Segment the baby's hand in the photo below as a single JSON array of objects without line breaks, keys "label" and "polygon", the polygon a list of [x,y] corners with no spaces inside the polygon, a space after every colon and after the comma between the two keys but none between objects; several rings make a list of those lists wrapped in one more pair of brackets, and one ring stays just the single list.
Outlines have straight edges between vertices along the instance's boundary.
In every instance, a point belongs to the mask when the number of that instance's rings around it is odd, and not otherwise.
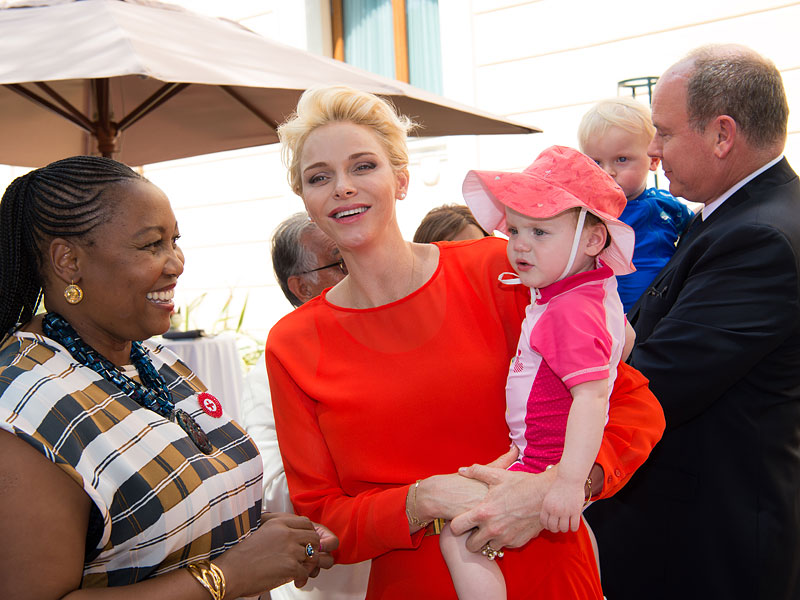
[{"label": "baby's hand", "polygon": [[543,527],[554,533],[572,531],[577,531],[579,527],[585,498],[584,487],[581,483],[573,483],[557,478],[545,496],[540,514],[540,522]]}]

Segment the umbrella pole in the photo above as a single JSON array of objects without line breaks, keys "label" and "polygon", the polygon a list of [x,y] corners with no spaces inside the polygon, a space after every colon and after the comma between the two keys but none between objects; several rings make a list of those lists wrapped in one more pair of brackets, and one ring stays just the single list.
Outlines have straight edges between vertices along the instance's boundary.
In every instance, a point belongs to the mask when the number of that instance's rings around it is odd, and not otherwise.
[{"label": "umbrella pole", "polygon": [[104,158],[113,158],[117,150],[118,128],[111,120],[111,116],[109,82],[109,78],[101,78],[92,81],[95,94],[95,98],[98,118],[94,125],[94,134],[97,140],[98,146],[98,150]]},{"label": "umbrella pole", "polygon": [[116,143],[112,140],[109,142],[105,143],[98,138],[98,149],[101,154],[104,158],[113,158],[116,151]]}]

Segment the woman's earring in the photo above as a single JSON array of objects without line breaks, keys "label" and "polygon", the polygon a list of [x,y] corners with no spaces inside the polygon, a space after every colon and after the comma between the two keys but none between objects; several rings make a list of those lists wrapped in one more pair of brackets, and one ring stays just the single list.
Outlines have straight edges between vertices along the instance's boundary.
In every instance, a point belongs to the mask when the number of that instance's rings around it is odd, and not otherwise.
[{"label": "woman's earring", "polygon": [[83,295],[83,290],[77,285],[72,282],[64,289],[64,296],[66,300],[69,304],[76,304],[82,301]]},{"label": "woman's earring", "polygon": [[402,200],[403,199],[406,197],[406,193],[405,192],[401,192],[399,198],[400,199]]}]

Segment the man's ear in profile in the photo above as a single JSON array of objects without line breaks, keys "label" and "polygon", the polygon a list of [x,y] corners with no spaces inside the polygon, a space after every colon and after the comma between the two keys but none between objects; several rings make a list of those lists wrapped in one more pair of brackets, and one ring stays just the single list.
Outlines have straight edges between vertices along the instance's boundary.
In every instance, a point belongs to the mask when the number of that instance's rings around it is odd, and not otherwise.
[{"label": "man's ear in profile", "polygon": [[287,280],[287,285],[290,291],[303,303],[305,303],[315,297],[312,287],[306,281],[303,275],[291,275]]}]

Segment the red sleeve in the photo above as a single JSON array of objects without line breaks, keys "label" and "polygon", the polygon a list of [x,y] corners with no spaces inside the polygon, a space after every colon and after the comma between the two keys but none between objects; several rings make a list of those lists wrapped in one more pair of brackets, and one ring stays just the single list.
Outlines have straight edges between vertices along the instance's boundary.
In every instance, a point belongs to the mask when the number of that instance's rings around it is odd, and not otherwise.
[{"label": "red sleeve", "polygon": [[620,362],[609,405],[609,419],[604,431],[603,441],[596,461],[604,470],[604,483],[602,491],[596,498],[610,497],[625,485],[637,468],[642,465],[655,445],[661,438],[665,428],[664,414],[660,404],[648,387],[648,381],[640,372],[626,364]]},{"label": "red sleeve", "polygon": [[[339,548],[334,554],[337,563],[355,563],[398,548],[410,548],[421,544],[421,535],[412,540],[405,512],[405,502],[408,486],[382,488],[376,487],[351,496],[342,489],[335,465],[319,427],[313,402],[292,379],[272,349],[275,345],[271,339],[267,346],[266,359],[281,453],[290,489],[291,500],[297,514],[308,516],[312,521],[324,524],[339,537]],[[354,452],[368,451],[360,448],[353,448]],[[275,402],[280,395],[284,400]]]}]

